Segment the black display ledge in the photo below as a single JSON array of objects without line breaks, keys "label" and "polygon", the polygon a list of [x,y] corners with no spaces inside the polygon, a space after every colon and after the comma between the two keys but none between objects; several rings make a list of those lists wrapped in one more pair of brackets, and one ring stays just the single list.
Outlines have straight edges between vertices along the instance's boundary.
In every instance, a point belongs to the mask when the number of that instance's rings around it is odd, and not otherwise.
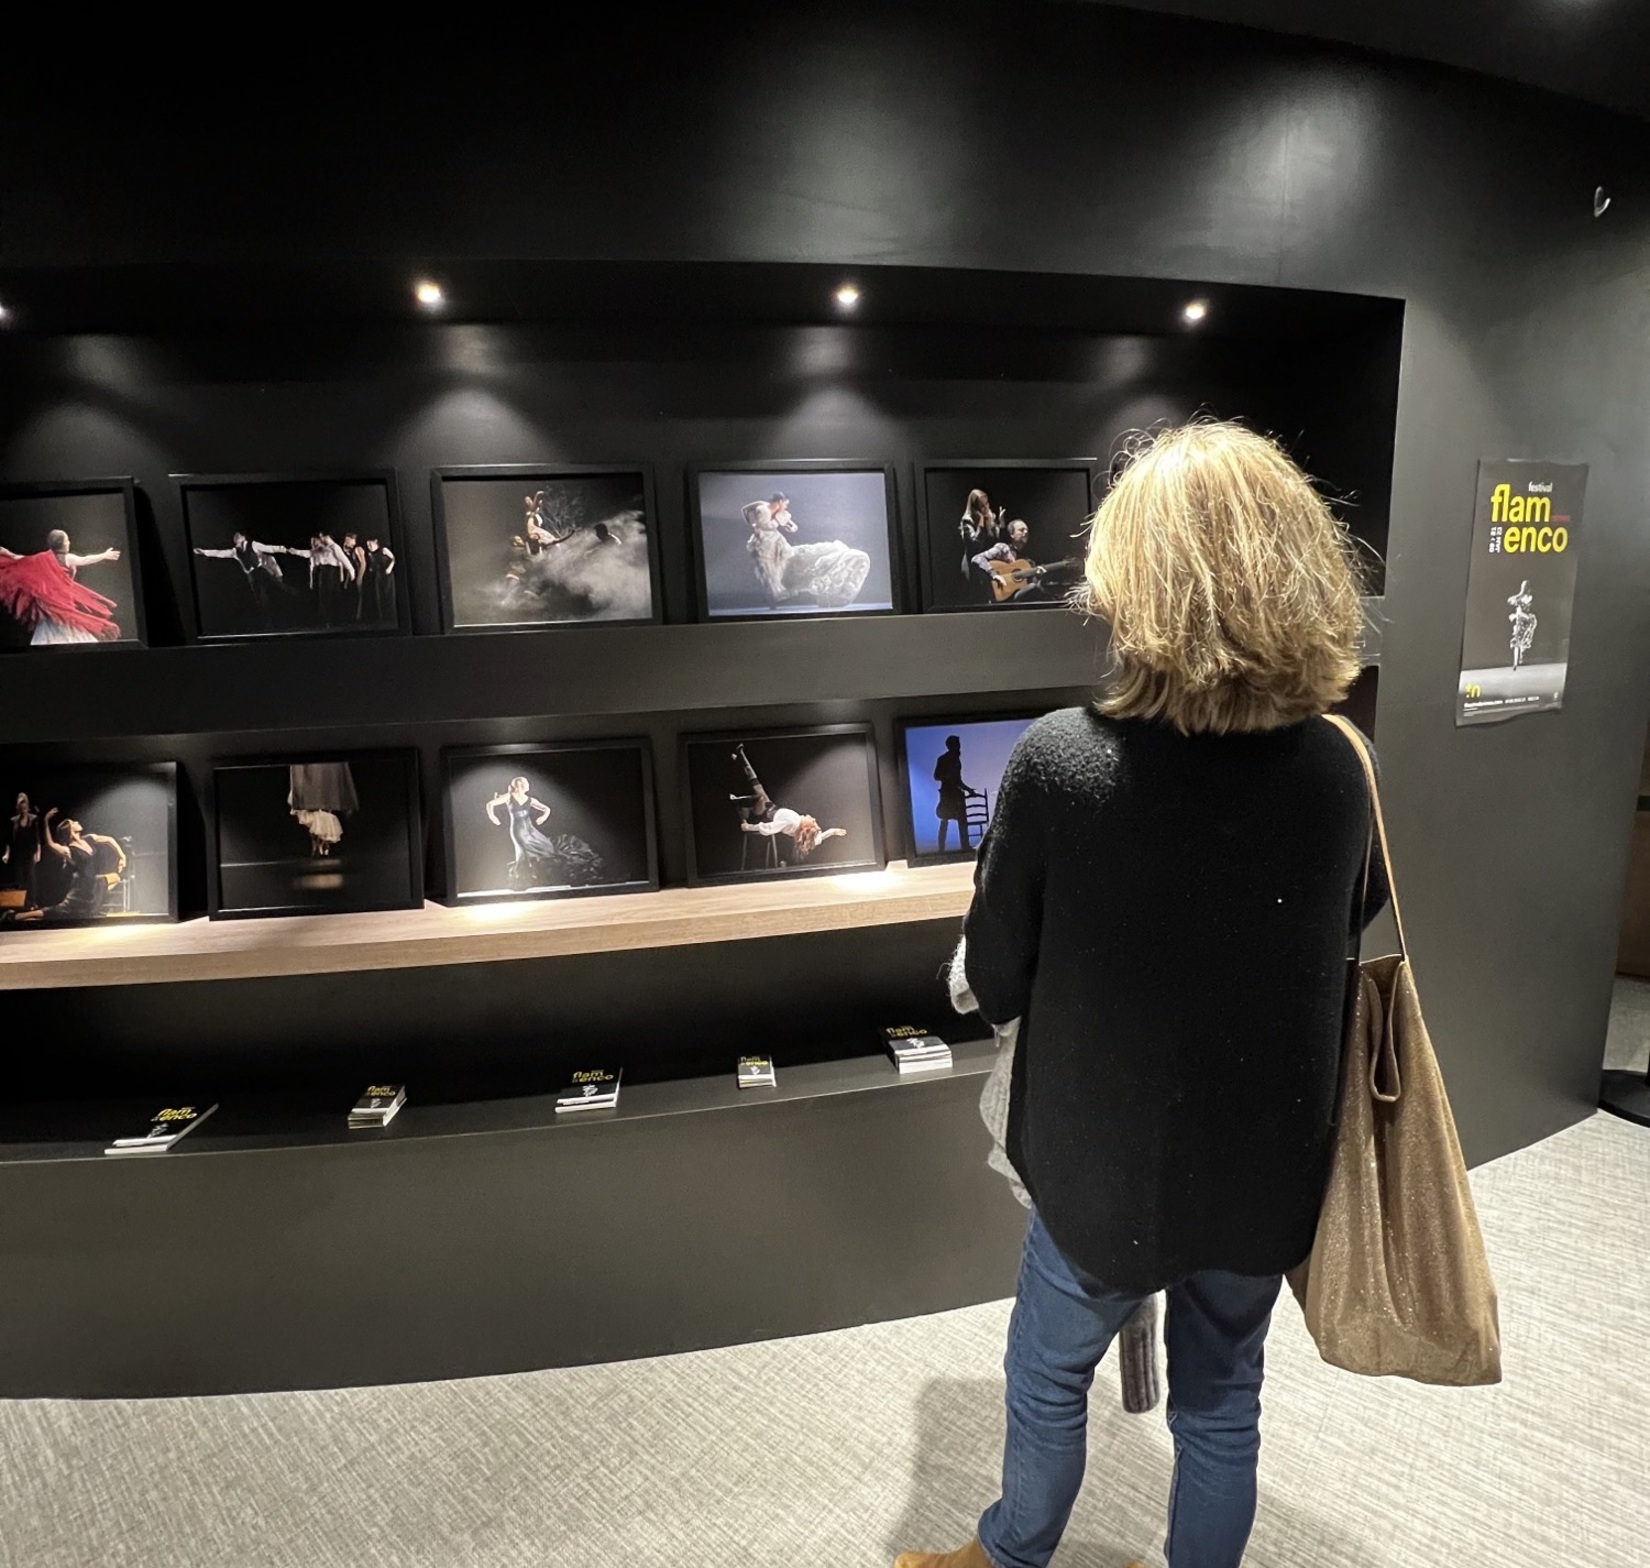
[{"label": "black display ledge", "polygon": [[153,1098],[11,1107],[0,1119],[0,1165],[83,1159],[107,1160],[110,1166],[346,1144],[363,1147],[380,1143],[535,1131],[554,1127],[568,1132],[651,1118],[766,1106],[913,1085],[945,1078],[984,1075],[995,1061],[995,1042],[987,1038],[956,1043],[951,1068],[902,1076],[884,1054],[785,1066],[781,1052],[775,1088],[739,1090],[731,1057],[726,1074],[630,1084],[622,1088],[619,1106],[613,1110],[557,1114],[554,1093],[467,1102],[420,1104],[411,1085],[408,1103],[386,1129],[350,1130],[347,1125],[348,1101],[322,1106],[313,1101],[248,1095],[223,1101],[209,1119],[167,1153],[116,1160],[102,1154],[113,1138],[141,1133],[157,1103]]},{"label": "black display ledge", "polygon": [[[477,635],[395,637],[351,640],[348,681],[337,680],[338,644],[324,639],[291,639],[262,643],[73,651],[46,657],[85,661],[87,677],[72,703],[63,702],[57,682],[42,682],[34,654],[0,656],[0,706],[5,744],[228,732],[247,728],[246,691],[257,691],[259,729],[346,728],[520,718],[527,699],[536,718],[614,716],[616,731],[627,714],[860,701],[868,694],[894,700],[1083,687],[1097,679],[1104,656],[1104,626],[1061,611],[1024,611],[1000,615],[863,616],[760,622],[567,628]],[[1365,663],[1379,664],[1383,599],[1366,602]]]},{"label": "black display ledge", "polygon": [[257,692],[257,728],[271,730],[433,723],[522,717],[526,701],[535,717],[629,714],[865,700],[869,680],[876,696],[892,699],[1075,687],[1094,681],[1104,638],[1103,628],[1059,611],[1024,611],[1001,615],[861,616],[765,622],[563,628],[529,632],[351,639],[348,649],[349,680],[338,680],[339,644],[323,638],[245,644],[69,651],[57,659],[84,661],[86,678],[72,703],[63,702],[60,681],[42,682],[36,655],[0,656],[0,703],[6,744],[234,731],[247,728],[246,692]]}]

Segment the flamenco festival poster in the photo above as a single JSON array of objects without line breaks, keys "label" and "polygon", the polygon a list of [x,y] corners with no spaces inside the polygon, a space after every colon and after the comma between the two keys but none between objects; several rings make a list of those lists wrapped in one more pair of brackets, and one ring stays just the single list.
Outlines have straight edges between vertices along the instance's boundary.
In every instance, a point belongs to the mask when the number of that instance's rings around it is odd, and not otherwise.
[{"label": "flamenco festival poster", "polygon": [[1566,680],[1577,560],[1588,466],[1503,459],[1480,460],[1456,713],[1457,726],[1497,722],[1525,714],[1562,708]]}]

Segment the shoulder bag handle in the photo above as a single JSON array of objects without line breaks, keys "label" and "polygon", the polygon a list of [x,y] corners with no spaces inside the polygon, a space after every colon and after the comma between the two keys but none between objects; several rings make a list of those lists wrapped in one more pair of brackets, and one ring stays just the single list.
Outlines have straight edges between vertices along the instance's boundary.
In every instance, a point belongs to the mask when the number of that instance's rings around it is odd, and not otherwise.
[{"label": "shoulder bag handle", "polygon": [[[1339,715],[1325,714],[1327,720],[1342,732],[1359,757],[1368,785],[1371,805],[1373,833],[1378,840],[1387,877],[1389,895],[1396,928],[1400,955],[1408,963],[1408,952],[1382,808],[1377,778],[1366,742],[1355,726]],[[1366,856],[1366,887],[1369,862]]]}]

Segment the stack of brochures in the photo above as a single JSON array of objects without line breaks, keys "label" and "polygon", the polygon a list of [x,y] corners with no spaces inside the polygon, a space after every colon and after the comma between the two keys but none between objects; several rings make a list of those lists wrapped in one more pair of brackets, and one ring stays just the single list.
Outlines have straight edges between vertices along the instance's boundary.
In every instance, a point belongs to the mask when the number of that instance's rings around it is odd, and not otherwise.
[{"label": "stack of brochures", "polygon": [[574,1072],[567,1087],[559,1093],[555,1103],[556,1113],[615,1108],[618,1102],[622,1069],[615,1070],[592,1068]]},{"label": "stack of brochures", "polygon": [[740,1089],[777,1086],[773,1059],[762,1056],[741,1056],[737,1064],[737,1084]]},{"label": "stack of brochures", "polygon": [[882,1032],[885,1045],[896,1067],[901,1074],[948,1069],[952,1064],[951,1049],[943,1040],[921,1028],[910,1026],[886,1027]]},{"label": "stack of brochures", "polygon": [[105,1155],[119,1156],[161,1153],[167,1151],[218,1108],[215,1103],[203,1109],[195,1106],[164,1107],[153,1115],[148,1131],[140,1136],[118,1138],[104,1150]]},{"label": "stack of brochures", "polygon": [[369,1085],[349,1113],[348,1124],[350,1128],[381,1128],[388,1125],[406,1102],[405,1085]]}]

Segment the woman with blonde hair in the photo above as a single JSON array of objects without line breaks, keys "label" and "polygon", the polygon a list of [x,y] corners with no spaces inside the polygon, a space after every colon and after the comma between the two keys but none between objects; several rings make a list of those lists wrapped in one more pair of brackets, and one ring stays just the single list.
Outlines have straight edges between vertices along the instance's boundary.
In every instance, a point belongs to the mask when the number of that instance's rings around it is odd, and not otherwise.
[{"label": "woman with blonde hair", "polygon": [[1237,425],[1205,422],[1141,438],[1091,525],[1082,606],[1111,623],[1111,673],[1093,707],[1057,711],[1030,727],[1011,756],[982,846],[966,929],[968,982],[991,1023],[1020,1020],[1009,1107],[1006,1151],[1033,1204],[1009,1334],[1003,1491],[960,1552],[901,1555],[896,1568],[1043,1568],[1060,1540],[1084,1475],[1087,1392],[1096,1366],[1119,1329],[1152,1293],[1167,1290],[1168,1420],[1176,1452],[1165,1549],[1170,1568],[1237,1568],[1255,1512],[1263,1344],[1283,1275],[1310,1251],[1329,1162],[1348,969],[1357,934],[1385,900],[1384,877],[1361,887],[1370,811],[1359,757],[1322,714],[1342,699],[1359,670],[1360,600],[1350,540],[1306,477],[1274,443]]}]

